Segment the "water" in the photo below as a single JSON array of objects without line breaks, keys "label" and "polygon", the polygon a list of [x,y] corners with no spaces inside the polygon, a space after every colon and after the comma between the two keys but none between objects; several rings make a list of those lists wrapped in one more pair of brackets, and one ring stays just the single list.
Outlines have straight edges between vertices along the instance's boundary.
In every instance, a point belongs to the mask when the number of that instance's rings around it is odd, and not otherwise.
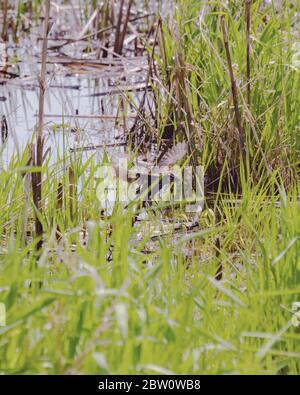
[{"label": "water", "polygon": [[[44,120],[44,134],[47,147],[69,150],[86,147],[87,157],[92,152],[103,153],[101,147],[106,146],[108,151],[123,150],[124,137],[133,124],[136,111],[143,96],[148,70],[148,62],[145,53],[131,55],[133,44],[128,38],[125,49],[126,57],[100,59],[101,45],[93,39],[89,43],[81,41],[64,45],[59,50],[51,49],[65,43],[68,37],[77,37],[79,32],[78,21],[81,17],[80,10],[65,6],[59,9],[53,8],[51,16],[59,15],[50,32],[48,46],[47,69]],[[14,152],[20,153],[32,138],[37,122],[41,49],[41,38],[42,24],[40,23],[29,32],[20,37],[18,44],[14,43],[11,37],[7,44],[0,44],[0,116],[5,115],[8,124],[9,136],[4,148],[3,157],[7,162]],[[92,147],[98,147],[95,151]]]},{"label": "water", "polygon": [[[67,39],[73,39],[81,35],[90,16],[84,16],[84,7],[80,7],[80,2],[76,0],[66,6],[62,0],[52,4],[51,14],[53,23],[49,34],[47,73],[47,87],[45,101],[44,134],[47,147],[69,150],[86,147],[86,157],[93,153],[102,156],[104,145],[108,151],[124,152],[124,136],[131,128],[136,111],[142,99],[148,71],[148,61],[145,51],[135,52],[134,29],[144,30],[144,37],[146,38],[148,25],[151,26],[151,17],[132,22],[131,32],[126,36],[124,52],[125,56],[118,58],[101,58],[103,41],[91,37],[89,41],[79,41],[65,45]],[[42,21],[37,20],[29,33],[23,31],[16,45],[11,36],[8,44],[0,43],[0,119],[4,114],[8,123],[9,137],[2,155],[7,162],[15,152],[20,153],[32,138],[37,122],[39,87],[38,78],[40,70]],[[152,0],[147,8],[153,13],[160,12],[165,15],[172,12],[171,2]],[[133,8],[133,15],[142,16],[148,13],[143,2]],[[207,2],[203,1],[198,14],[208,11]],[[281,1],[275,1],[276,8],[280,7]],[[29,16],[24,15],[27,28]],[[86,15],[92,15],[93,11],[89,8]],[[113,44],[114,33],[109,38]],[[151,94],[147,93],[149,98],[151,103]],[[14,78],[7,78],[12,74]]]}]

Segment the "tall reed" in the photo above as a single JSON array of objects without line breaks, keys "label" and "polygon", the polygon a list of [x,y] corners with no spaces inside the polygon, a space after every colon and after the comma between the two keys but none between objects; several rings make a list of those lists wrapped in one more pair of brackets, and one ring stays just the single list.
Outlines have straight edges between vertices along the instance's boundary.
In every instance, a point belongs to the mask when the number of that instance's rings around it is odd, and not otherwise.
[{"label": "tall reed", "polygon": [[[46,75],[47,57],[48,35],[50,12],[50,0],[46,0],[45,9],[44,27],[43,36],[42,48],[41,63],[41,68],[39,80],[39,103],[38,118],[37,133],[36,150],[35,165],[40,169],[35,175],[33,179],[35,183],[33,190],[34,190],[34,199],[36,208],[41,215],[42,211],[42,170],[41,170],[43,163],[43,146],[44,142],[43,135],[44,108],[44,104],[46,87]],[[37,214],[35,219],[36,227],[36,236],[40,239],[37,245],[37,248],[40,249],[42,245],[42,239],[43,229],[41,221]]]}]

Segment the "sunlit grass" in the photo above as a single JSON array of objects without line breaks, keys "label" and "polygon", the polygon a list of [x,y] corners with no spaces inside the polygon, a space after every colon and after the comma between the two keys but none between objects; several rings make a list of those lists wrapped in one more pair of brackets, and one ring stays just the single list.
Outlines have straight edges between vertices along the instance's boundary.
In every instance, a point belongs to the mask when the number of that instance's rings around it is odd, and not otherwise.
[{"label": "sunlit grass", "polygon": [[[67,205],[61,210],[56,210],[56,188],[63,173],[59,171],[59,164],[49,170],[45,163],[44,182],[45,198],[43,220],[45,239],[42,251],[36,252],[34,239],[23,237],[22,230],[25,206],[24,197],[25,180],[21,176],[26,160],[25,155],[23,161],[13,161],[7,171],[1,171],[1,211],[0,226],[2,237],[0,276],[1,300],[7,307],[7,326],[1,328],[1,371],[7,373],[80,373],[151,373],[165,369],[178,373],[297,373],[299,368],[299,330],[290,323],[292,316],[292,303],[300,299],[299,268],[299,188],[295,187],[287,194],[270,196],[261,188],[250,189],[245,181],[242,197],[237,201],[233,195],[219,201],[220,223],[209,220],[205,212],[201,214],[203,229],[188,235],[182,234],[174,240],[172,235],[160,238],[145,255],[146,240],[139,238],[139,226],[132,227],[132,209],[116,210],[111,218],[101,220],[94,179],[97,167],[91,160],[88,176],[83,176],[85,165],[78,163],[75,172],[76,178],[82,175],[82,188],[76,204],[76,223],[72,223]],[[214,275],[221,261],[223,265],[224,274],[221,282],[215,280]],[[220,252],[216,255],[215,240],[218,235],[221,240]],[[59,243],[56,238],[57,223],[63,236]],[[152,214],[151,224],[159,226],[159,220]],[[29,202],[29,229],[33,212]],[[83,243],[83,232],[88,235]]]}]

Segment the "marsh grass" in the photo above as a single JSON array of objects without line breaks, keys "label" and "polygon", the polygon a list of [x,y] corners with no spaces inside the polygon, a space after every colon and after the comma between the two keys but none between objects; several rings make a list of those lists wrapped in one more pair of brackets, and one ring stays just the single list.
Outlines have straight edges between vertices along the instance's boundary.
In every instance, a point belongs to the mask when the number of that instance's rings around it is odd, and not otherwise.
[{"label": "marsh grass", "polygon": [[[86,163],[77,158],[69,158],[73,170],[71,178],[65,166],[66,159],[60,161],[54,166],[43,165],[43,216],[44,242],[41,250],[37,253],[33,227],[34,209],[31,198],[24,202],[26,182],[22,176],[23,172],[34,172],[35,168],[28,168],[28,151],[21,159],[13,158],[7,169],[1,172],[1,211],[0,228],[2,236],[1,257],[1,300],[7,307],[7,326],[1,328],[1,372],[6,373],[147,373],[162,372],[166,369],[178,373],[282,373],[297,374],[299,369],[299,330],[291,325],[292,303],[300,299],[299,279],[299,188],[295,186],[287,193],[269,195],[270,190],[276,191],[275,175],[268,185],[259,184],[251,189],[245,179],[240,199],[233,193],[218,198],[219,223],[207,209],[200,216],[201,228],[197,231],[180,233],[175,240],[170,222],[169,232],[153,241],[149,226],[161,227],[161,210],[149,212],[150,222],[146,228],[139,223],[133,226],[134,207],[123,208],[116,206],[112,217],[102,217],[96,197],[95,179],[98,165],[92,158]],[[25,210],[29,210],[26,237],[21,237]],[[215,272],[222,263],[222,281],[215,280]],[[72,216],[73,205],[71,195],[75,196],[76,211]],[[221,240],[219,251],[215,241],[216,236]],[[78,182],[81,188],[68,188]]]},{"label": "marsh grass", "polygon": [[[173,20],[164,24],[160,40],[160,53],[156,59],[160,69],[160,85],[165,87],[163,95],[158,95],[160,112],[158,120],[159,129],[163,135],[167,125],[172,125],[175,138],[180,137],[183,120],[177,117],[181,109],[180,101],[188,100],[191,105],[194,123],[200,127],[202,137],[203,149],[196,148],[196,153],[207,168],[208,189],[217,190],[225,162],[229,168],[225,169],[223,190],[227,190],[229,183],[231,188],[238,190],[241,185],[239,173],[241,151],[245,151],[245,160],[249,178],[256,182],[262,177],[268,179],[272,170],[279,172],[287,185],[297,176],[299,159],[299,138],[297,133],[299,126],[299,69],[293,65],[293,44],[297,40],[299,29],[296,16],[300,8],[292,2],[287,2],[282,13],[278,14],[272,4],[264,8],[259,0],[247,5],[247,19],[240,11],[239,5],[245,2],[215,2],[208,5],[199,12],[199,3],[195,1],[176,1],[177,6]],[[181,56],[183,66],[186,70],[185,84],[189,88],[181,90],[183,85],[177,75],[176,56]],[[249,6],[252,14],[251,28],[249,24]],[[249,89],[251,85],[251,105],[249,105]],[[181,100],[178,99],[177,92],[181,92]],[[249,41],[249,28],[251,39],[251,47]],[[177,39],[174,43],[174,35]]]},{"label": "marsh grass", "polygon": [[[299,374],[299,328],[292,322],[294,302],[300,301],[300,275],[299,158],[299,70],[292,65],[292,34],[290,25],[295,8],[287,7],[279,19],[274,7],[263,8],[260,1],[251,2],[251,51],[246,49],[249,42],[249,25],[236,0],[222,10],[220,2],[214,2],[199,20],[199,1],[183,0],[177,3],[173,22],[163,19],[156,32],[160,53],[153,51],[153,43],[146,45],[152,57],[152,73],[149,78],[155,97],[155,134],[159,145],[164,140],[166,128],[177,142],[184,140],[189,144],[189,157],[204,164],[206,174],[207,197],[203,213],[197,214],[198,227],[191,229],[184,225],[189,219],[184,210],[154,206],[147,210],[146,219],[137,221],[136,205],[123,206],[116,204],[111,216],[103,215],[97,196],[99,160],[93,155],[87,159],[83,156],[84,148],[68,153],[66,147],[57,147],[55,164],[48,154],[39,167],[33,165],[30,146],[20,155],[14,154],[8,163],[1,163],[0,182],[0,299],[7,309],[7,325],[0,328],[0,371],[5,374],[51,373],[122,374],[134,373],[245,374]],[[230,66],[236,79],[238,102],[245,138],[246,164],[242,161],[229,71]],[[38,170],[43,181],[42,212],[36,210],[29,180]],[[226,22],[231,63],[227,59],[220,17]],[[38,216],[44,235],[36,235],[33,222]],[[178,221],[183,225],[179,233],[176,227]],[[35,248],[43,240],[40,250]]]}]

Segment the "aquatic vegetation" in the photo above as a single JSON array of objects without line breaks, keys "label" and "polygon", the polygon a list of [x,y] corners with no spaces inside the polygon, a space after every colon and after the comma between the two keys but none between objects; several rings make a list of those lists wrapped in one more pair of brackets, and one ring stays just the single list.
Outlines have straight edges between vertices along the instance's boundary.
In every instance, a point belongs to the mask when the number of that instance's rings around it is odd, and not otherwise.
[{"label": "aquatic vegetation", "polygon": [[[136,374],[140,373],[239,374],[299,374],[300,231],[299,142],[299,70],[294,45],[299,39],[299,6],[292,1],[281,2],[251,1],[212,2],[191,0],[157,1],[105,1],[77,2],[10,1],[1,3],[0,99],[1,133],[0,164],[0,372],[6,374],[44,373],[57,374]],[[204,202],[197,202],[197,168],[204,168],[203,188]],[[130,186],[133,198],[125,201],[116,198],[124,186]],[[111,196],[109,211],[101,204],[102,194],[105,202]],[[179,186],[183,190],[178,201],[172,200]],[[189,186],[192,192],[190,201],[183,193]],[[47,3],[50,7],[49,22],[44,8]],[[167,178],[170,195],[163,188]]]}]

